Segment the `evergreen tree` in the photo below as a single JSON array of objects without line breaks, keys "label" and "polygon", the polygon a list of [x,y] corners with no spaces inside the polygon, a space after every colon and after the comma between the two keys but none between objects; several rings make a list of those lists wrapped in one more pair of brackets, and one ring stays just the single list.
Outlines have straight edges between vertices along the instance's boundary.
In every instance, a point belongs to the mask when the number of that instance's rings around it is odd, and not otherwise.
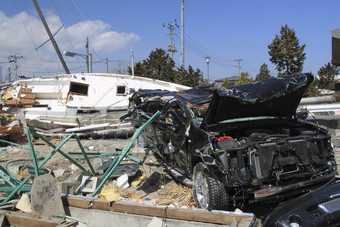
[{"label": "evergreen tree", "polygon": [[226,78],[225,78],[222,83],[221,86],[221,87],[226,88],[233,86],[232,85],[230,81]]},{"label": "evergreen tree", "polygon": [[317,86],[318,83],[315,79],[309,86],[305,92],[303,96],[304,97],[313,97],[320,96],[321,94],[318,89]]},{"label": "evergreen tree", "polygon": [[327,62],[329,63],[319,69],[318,74],[317,85],[319,89],[329,89],[329,85],[333,84],[335,81],[336,83],[335,76],[339,74],[339,70],[340,71],[338,67],[333,65],[329,62]]},{"label": "evergreen tree", "polygon": [[[202,73],[198,67],[195,71],[190,64],[187,71],[184,67],[177,68],[175,71],[175,63],[166,52],[162,49],[155,48],[157,49],[151,52],[148,58],[142,61],[135,63],[134,68],[134,73],[138,76],[161,80],[176,83],[183,85],[194,87],[201,86],[214,86],[214,83],[209,83],[209,81],[204,79]],[[131,75],[132,71],[129,66],[126,71]]]},{"label": "evergreen tree", "polygon": [[215,87],[216,83],[215,82],[211,82],[207,79],[205,79],[202,77],[200,81],[200,85],[198,86],[211,87]]},{"label": "evergreen tree", "polygon": [[255,81],[258,81],[268,79],[273,77],[270,75],[270,71],[268,69],[268,65],[264,63],[264,64],[261,65],[260,69],[259,74],[256,75]]},{"label": "evergreen tree", "polygon": [[[174,60],[170,58],[169,54],[168,54],[162,49],[160,49],[156,48],[156,50],[151,52],[149,56],[150,57],[146,59],[141,62],[137,62],[134,69],[135,75],[155,79],[157,79],[170,82],[175,82],[176,78],[176,71],[174,70],[175,66]],[[129,66],[127,70],[130,75],[132,71],[130,67]]]},{"label": "evergreen tree", "polygon": [[246,84],[254,82],[253,80],[254,79],[249,76],[249,72],[242,72],[240,78],[236,83],[236,85]]},{"label": "evergreen tree", "polygon": [[193,87],[201,86],[204,83],[203,76],[202,72],[198,69],[196,69],[196,72],[190,64],[187,71],[182,65],[177,71],[177,75],[174,82],[180,84]]},{"label": "evergreen tree", "polygon": [[272,43],[268,46],[269,50],[268,52],[270,56],[270,61],[277,66],[276,68],[279,72],[278,76],[297,74],[302,72],[304,60],[306,59],[306,54],[304,53],[305,43],[301,47],[297,38],[294,30],[285,25],[286,26],[281,26],[280,36],[276,35]]}]

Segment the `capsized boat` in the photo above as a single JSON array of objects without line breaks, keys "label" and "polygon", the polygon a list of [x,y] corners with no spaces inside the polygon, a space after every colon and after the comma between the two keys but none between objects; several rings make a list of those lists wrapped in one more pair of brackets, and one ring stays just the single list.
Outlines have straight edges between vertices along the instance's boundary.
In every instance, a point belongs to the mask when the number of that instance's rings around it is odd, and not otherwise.
[{"label": "capsized boat", "polygon": [[47,130],[53,129],[62,130],[77,127],[79,130],[91,128],[103,128],[107,127],[107,123],[111,124],[118,124],[119,117],[125,113],[128,107],[129,99],[133,92],[142,89],[158,89],[172,91],[178,91],[190,88],[190,87],[168,82],[142,77],[127,75],[99,73],[80,73],[78,74],[64,74],[51,77],[43,77],[19,80],[13,83],[9,88],[2,92],[1,96],[3,107],[8,112],[14,112],[19,109],[23,109],[25,113],[25,118],[29,126]]}]

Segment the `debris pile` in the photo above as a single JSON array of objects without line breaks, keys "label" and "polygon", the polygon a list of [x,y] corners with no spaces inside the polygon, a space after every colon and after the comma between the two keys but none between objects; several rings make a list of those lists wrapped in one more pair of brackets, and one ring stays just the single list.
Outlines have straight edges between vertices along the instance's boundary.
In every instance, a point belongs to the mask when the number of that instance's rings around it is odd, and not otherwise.
[{"label": "debris pile", "polygon": [[[61,142],[56,140],[51,141],[29,128],[25,131],[27,136],[28,146],[6,142],[17,147],[8,147],[1,152],[0,167],[0,176],[2,180],[0,190],[3,194],[0,211],[7,209],[13,210],[18,209],[42,221],[46,217],[50,220],[55,220],[59,226],[75,226],[79,221],[68,221],[63,206],[73,202],[68,197],[82,199],[75,204],[87,203],[83,198],[90,198],[92,202],[101,200],[109,204],[113,202],[125,208],[118,208],[123,213],[126,209],[136,213],[137,208],[128,208],[136,204],[156,208],[155,213],[163,209],[180,207],[186,209],[195,207],[192,196],[192,190],[176,184],[165,171],[151,151],[137,148],[136,140],[140,132],[154,119],[150,117],[150,121],[137,130],[131,140],[126,143],[123,149],[108,150],[104,151],[89,142],[83,147],[77,135],[73,133]],[[109,207],[101,203],[91,203],[87,207]],[[49,151],[42,152],[35,148],[39,146],[49,147]],[[64,145],[72,139],[74,145],[78,145],[77,150],[72,146]],[[9,222],[10,216],[6,214],[7,221]],[[32,137],[41,139],[32,141]],[[69,152],[62,151],[65,147]],[[33,226],[38,225],[35,220]]]},{"label": "debris pile", "polygon": [[[61,98],[60,94],[52,92],[50,87],[39,90],[40,85],[35,86],[31,85],[29,87],[28,82],[19,81],[9,84],[0,85],[0,118],[1,122],[0,129],[0,136],[14,135],[12,142],[19,142],[16,135],[21,133],[23,129],[27,126],[32,128],[44,135],[49,136],[61,136],[66,137],[73,132],[77,132],[78,136],[98,138],[104,137],[129,137],[133,134],[134,130],[129,123],[120,123],[118,118],[126,112],[124,111],[112,111],[103,113],[99,111],[90,111],[84,110],[80,107],[68,107],[66,98]],[[14,116],[20,113],[20,122],[18,122],[18,118]],[[51,105],[53,102],[53,108]]]},{"label": "debris pile", "polygon": [[20,107],[27,108],[32,107],[35,103],[35,96],[32,92],[32,88],[27,88],[27,84],[25,83],[15,83],[6,90],[3,91],[1,95],[2,105],[6,107]]}]

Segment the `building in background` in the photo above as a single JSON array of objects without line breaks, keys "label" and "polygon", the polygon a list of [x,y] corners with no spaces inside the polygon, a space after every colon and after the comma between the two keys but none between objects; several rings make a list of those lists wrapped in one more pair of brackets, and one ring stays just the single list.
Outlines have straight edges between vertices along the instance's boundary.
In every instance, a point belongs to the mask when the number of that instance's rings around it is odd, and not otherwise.
[{"label": "building in background", "polygon": [[232,85],[232,86],[236,85],[236,82],[241,78],[238,76],[230,76],[232,77],[228,77],[215,80],[216,83],[220,85],[222,84],[225,79],[228,79],[229,81]]}]

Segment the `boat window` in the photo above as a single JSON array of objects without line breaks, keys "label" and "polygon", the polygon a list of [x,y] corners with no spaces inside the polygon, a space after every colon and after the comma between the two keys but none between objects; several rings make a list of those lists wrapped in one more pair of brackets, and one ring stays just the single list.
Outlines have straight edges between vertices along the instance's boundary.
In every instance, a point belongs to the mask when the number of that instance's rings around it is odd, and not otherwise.
[{"label": "boat window", "polygon": [[88,95],[88,89],[89,85],[88,84],[84,84],[71,82],[70,87],[70,88],[69,92],[73,94],[82,95]]},{"label": "boat window", "polygon": [[126,86],[117,86],[117,95],[126,95]]}]

